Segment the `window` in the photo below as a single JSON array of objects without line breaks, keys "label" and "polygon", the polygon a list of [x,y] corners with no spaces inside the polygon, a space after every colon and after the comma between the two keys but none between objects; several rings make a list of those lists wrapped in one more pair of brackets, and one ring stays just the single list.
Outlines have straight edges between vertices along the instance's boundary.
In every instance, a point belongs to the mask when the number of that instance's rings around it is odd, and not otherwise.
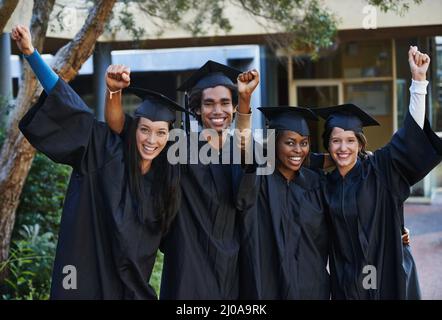
[{"label": "window", "polygon": [[379,77],[388,77],[392,76],[391,60],[391,43],[390,39],[385,41],[375,41],[353,42],[344,43],[341,47],[341,61],[343,72],[343,78],[356,78]]}]

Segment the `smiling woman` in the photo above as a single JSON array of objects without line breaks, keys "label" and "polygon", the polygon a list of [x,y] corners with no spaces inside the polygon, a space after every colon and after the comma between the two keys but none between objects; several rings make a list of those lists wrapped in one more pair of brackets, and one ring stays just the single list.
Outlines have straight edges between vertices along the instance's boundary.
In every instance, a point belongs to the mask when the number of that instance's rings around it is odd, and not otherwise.
[{"label": "smiling woman", "polygon": [[[76,93],[46,65],[32,45],[29,30],[23,26],[16,26],[11,33],[20,50],[27,53],[26,58],[45,90],[39,100],[20,121],[19,127],[23,134],[34,147],[56,162],[69,165],[74,169],[65,199],[51,283],[51,299],[156,299],[156,293],[149,283],[160,241],[174,218],[179,206],[179,167],[170,165],[167,161],[167,137],[177,111],[186,112],[179,105],[160,94],[146,89],[132,88],[128,90],[140,97],[142,101],[135,111],[130,133],[126,139],[114,134],[107,125],[96,120],[90,110]],[[75,279],[66,281],[65,269],[75,270]]]},{"label": "smiling woman", "polygon": [[285,178],[289,181],[293,179],[295,174],[300,168],[309,154],[310,151],[309,136],[303,136],[296,132],[287,130],[283,131],[278,131],[276,135],[276,144],[277,168]]},{"label": "smiling woman", "polygon": [[169,123],[165,121],[156,121],[154,122],[146,118],[141,117],[133,124],[136,129],[136,138],[138,150],[142,160],[141,165],[141,170],[144,175],[149,169],[153,159],[159,155],[159,154],[165,146],[168,140],[169,127]]},{"label": "smiling woman", "polygon": [[[411,93],[409,109],[402,128],[395,133],[390,142],[370,155],[363,155],[366,141],[363,135],[363,127],[380,124],[360,108],[351,104],[315,109],[315,112],[325,119],[324,146],[329,152],[336,165],[336,169],[327,176],[327,196],[333,233],[330,260],[332,295],[333,299],[420,299],[420,292],[416,269],[409,245],[402,244],[402,234],[405,233],[404,222],[403,204],[410,194],[410,187],[423,178],[442,161],[442,140],[434,133],[425,117],[426,74],[430,61],[428,55],[419,52],[416,47],[410,47],[408,58],[412,79]],[[367,268],[374,271],[375,276],[367,287]]]},{"label": "smiling woman", "polygon": [[335,162],[342,176],[344,176],[350,171],[362,149],[362,145],[354,132],[350,131],[346,131],[340,128],[334,127],[330,135],[329,142],[329,151],[331,156]]},{"label": "smiling woman", "polygon": [[321,175],[303,166],[309,154],[309,139],[310,133],[307,120],[317,120],[316,116],[308,109],[297,107],[271,107],[259,109],[268,120],[268,128],[277,130],[276,156],[277,160],[275,173],[268,175],[256,175],[255,171],[250,171],[244,177],[240,185],[238,207],[243,212],[243,252],[245,257],[242,261],[242,299],[329,299],[329,275],[326,268],[328,253],[328,234],[326,220],[326,203],[321,182]]}]

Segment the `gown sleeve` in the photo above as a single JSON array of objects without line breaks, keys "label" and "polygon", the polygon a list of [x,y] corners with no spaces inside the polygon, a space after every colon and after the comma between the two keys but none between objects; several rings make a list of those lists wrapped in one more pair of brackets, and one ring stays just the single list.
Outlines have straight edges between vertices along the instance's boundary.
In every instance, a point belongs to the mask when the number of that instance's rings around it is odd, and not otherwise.
[{"label": "gown sleeve", "polygon": [[245,212],[255,205],[258,193],[260,178],[261,177],[256,175],[256,165],[249,165],[245,167],[245,168],[239,184],[238,191],[236,197],[236,205],[237,209],[241,212]]},{"label": "gown sleeve", "polygon": [[307,166],[308,168],[313,169],[317,169],[321,170],[324,169],[324,165],[325,155],[321,153],[317,153],[311,152],[309,154],[309,162]]},{"label": "gown sleeve", "polygon": [[71,87],[60,78],[49,95],[43,92],[38,101],[25,115],[19,123],[20,130],[30,143],[38,150],[46,155],[55,162],[71,166],[80,173],[85,173],[103,165],[119,152],[120,146],[120,139],[112,133],[105,123],[97,121],[91,111]]},{"label": "gown sleeve", "polygon": [[234,138],[235,147],[239,150],[241,150],[243,161],[244,164],[250,162],[253,157],[253,138],[251,128],[251,120],[252,114],[244,114],[237,112],[235,120],[235,126],[236,130],[233,136]]},{"label": "gown sleeve", "polygon": [[422,179],[435,167],[442,161],[442,141],[432,130],[429,122],[426,118],[422,130],[408,111],[403,126],[403,127],[396,132],[389,143],[384,147],[376,151],[369,159],[373,164],[375,169],[384,180],[389,190],[405,200],[409,194],[409,187],[415,184]]},{"label": "gown sleeve", "polygon": [[129,137],[130,133],[129,134],[130,128],[134,120],[134,118],[130,115],[126,113],[125,112],[125,116],[123,128],[119,135],[124,141],[128,141],[126,140],[130,138]]}]

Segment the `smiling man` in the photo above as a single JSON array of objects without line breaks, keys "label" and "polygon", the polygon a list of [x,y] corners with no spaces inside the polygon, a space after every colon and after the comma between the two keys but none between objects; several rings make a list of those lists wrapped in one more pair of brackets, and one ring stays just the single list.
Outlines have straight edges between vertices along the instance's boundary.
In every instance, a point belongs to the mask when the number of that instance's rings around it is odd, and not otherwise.
[{"label": "smiling man", "polygon": [[[239,299],[239,263],[240,235],[239,228],[240,222],[235,204],[238,186],[243,170],[240,164],[230,164],[202,163],[192,164],[182,164],[181,184],[181,206],[176,218],[162,245],[164,260],[160,299]],[[200,141],[200,149],[210,143],[212,150],[222,157],[222,151],[232,152],[235,142],[228,132],[236,112],[236,126],[242,128],[250,128],[251,109],[250,104],[251,96],[259,82],[259,73],[255,70],[243,72],[209,60],[187,80],[179,89],[189,94],[189,109],[195,113],[202,128],[214,130],[220,139],[214,143],[214,140]],[[108,70],[106,79],[110,93],[107,97],[106,112],[106,120],[114,131],[124,134],[125,117],[121,105],[120,90],[127,87],[130,82],[130,70],[123,66],[111,66]]]},{"label": "smiling man", "polygon": [[[181,180],[182,199],[181,208],[173,225],[163,244],[164,262],[160,298],[165,299],[239,299],[239,251],[240,247],[239,220],[235,204],[239,181],[242,174],[241,164],[199,164],[185,166]],[[220,151],[232,153],[234,142],[228,132],[236,111],[237,127],[250,128],[250,103],[251,95],[260,80],[256,69],[244,73],[213,61],[208,61],[177,89],[189,94],[189,109],[194,113],[203,129],[213,129],[218,134],[218,141],[209,140],[200,142],[200,147],[210,142],[214,152]]]},{"label": "smiling man", "polygon": [[211,143],[217,149],[221,149],[225,142],[227,136],[226,132],[231,126],[235,113],[237,113],[237,127],[244,128],[250,128],[250,119],[251,115],[250,102],[252,92],[256,87],[259,81],[259,76],[257,70],[252,70],[242,73],[240,71],[219,63],[209,60],[176,90],[186,92],[186,96],[189,95],[189,108],[197,117],[198,122],[202,127],[204,136],[204,129],[213,129],[221,138],[218,145]]}]

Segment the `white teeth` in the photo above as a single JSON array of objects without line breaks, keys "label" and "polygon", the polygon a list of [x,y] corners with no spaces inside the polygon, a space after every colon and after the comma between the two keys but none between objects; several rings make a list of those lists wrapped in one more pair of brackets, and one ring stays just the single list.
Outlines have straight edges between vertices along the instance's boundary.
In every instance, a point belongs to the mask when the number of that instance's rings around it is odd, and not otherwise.
[{"label": "white teeth", "polygon": [[216,124],[220,124],[224,122],[224,119],[222,118],[214,118],[210,120]]},{"label": "white teeth", "polygon": [[145,146],[143,145],[144,150],[148,152],[152,152],[155,151],[156,148],[150,147]]},{"label": "white teeth", "polygon": [[301,157],[290,157],[290,160],[295,161],[301,161]]}]

